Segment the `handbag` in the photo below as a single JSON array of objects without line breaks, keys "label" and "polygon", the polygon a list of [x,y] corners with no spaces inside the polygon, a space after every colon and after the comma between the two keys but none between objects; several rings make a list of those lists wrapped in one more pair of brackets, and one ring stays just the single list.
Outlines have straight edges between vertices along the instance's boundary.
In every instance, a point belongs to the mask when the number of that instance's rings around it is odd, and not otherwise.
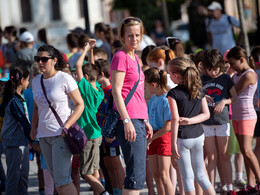
[{"label": "handbag", "polygon": [[64,127],[64,124],[55,110],[48,99],[46,93],[45,87],[43,81],[43,74],[41,77],[41,86],[43,90],[45,97],[49,105],[49,106],[53,113],[60,126],[62,127],[65,133],[65,135],[66,141],[70,150],[72,154],[78,154],[83,151],[84,148],[87,142],[87,138],[82,128],[76,122],[68,129]]},{"label": "handbag", "polygon": [[[101,129],[101,133],[103,137],[107,138],[111,138],[112,139],[116,134],[116,126],[118,121],[120,117],[120,115],[117,111],[113,109],[109,109],[106,114],[104,123]],[[124,101],[125,105],[126,107],[132,97],[139,83],[140,77],[140,66],[137,60],[136,58],[136,60],[138,65],[138,69],[139,77],[137,81],[127,96]]]}]

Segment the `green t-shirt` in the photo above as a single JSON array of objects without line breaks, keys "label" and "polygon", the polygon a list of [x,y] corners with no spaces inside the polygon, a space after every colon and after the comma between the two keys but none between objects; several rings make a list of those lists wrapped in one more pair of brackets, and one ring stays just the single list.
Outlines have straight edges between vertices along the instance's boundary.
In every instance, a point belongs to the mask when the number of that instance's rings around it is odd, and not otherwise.
[{"label": "green t-shirt", "polygon": [[94,89],[90,83],[83,77],[81,81],[78,84],[79,90],[83,99],[85,107],[83,112],[81,116],[78,120],[78,124],[84,131],[88,139],[92,139],[99,138],[101,135],[101,129],[98,124],[96,119],[96,115],[98,111],[98,108],[104,98],[104,93],[97,81],[96,83],[96,87],[97,85],[98,90]]}]

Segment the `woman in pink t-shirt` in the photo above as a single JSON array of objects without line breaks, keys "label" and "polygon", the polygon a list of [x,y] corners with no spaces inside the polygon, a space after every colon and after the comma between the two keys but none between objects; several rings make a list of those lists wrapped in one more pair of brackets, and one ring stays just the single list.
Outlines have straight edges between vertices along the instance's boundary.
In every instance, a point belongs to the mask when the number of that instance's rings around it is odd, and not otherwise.
[{"label": "woman in pink t-shirt", "polygon": [[[118,111],[121,117],[117,125],[117,138],[122,149],[126,166],[126,177],[124,183],[123,194],[139,194],[139,190],[142,189],[145,181],[146,148],[146,137],[150,138],[152,135],[152,129],[150,125],[147,121],[148,115],[146,103],[144,97],[144,74],[138,64],[139,60],[134,50],[137,49],[142,38],[143,30],[143,26],[142,22],[139,18],[129,17],[122,21],[119,27],[119,39],[123,44],[122,49],[117,52],[112,59],[111,68],[112,92],[114,100],[114,109]],[[124,100],[139,78],[138,68],[140,68],[140,78],[139,83],[129,103],[125,106]]]},{"label": "woman in pink t-shirt", "polygon": [[[229,51],[227,55],[228,61],[231,66],[237,73],[233,76],[233,80],[235,84],[235,88],[238,96],[238,101],[232,105],[232,114],[233,126],[244,160],[247,174],[248,184],[246,188],[241,190],[241,194],[245,192],[255,192],[259,191],[260,183],[260,171],[258,162],[256,157],[252,150],[252,141],[257,118],[253,103],[253,97],[255,93],[257,86],[257,76],[254,70],[255,66],[254,60],[251,60],[252,57],[248,57],[246,52],[242,47],[236,46]],[[255,187],[255,182],[254,175],[258,183]]]}]

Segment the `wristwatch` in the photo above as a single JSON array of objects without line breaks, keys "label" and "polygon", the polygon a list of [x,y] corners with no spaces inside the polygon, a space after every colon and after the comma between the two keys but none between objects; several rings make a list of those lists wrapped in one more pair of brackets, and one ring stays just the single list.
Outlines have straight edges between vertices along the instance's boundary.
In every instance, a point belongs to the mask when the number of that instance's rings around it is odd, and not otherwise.
[{"label": "wristwatch", "polygon": [[125,118],[123,121],[124,124],[128,124],[130,121],[130,119],[129,118]]}]

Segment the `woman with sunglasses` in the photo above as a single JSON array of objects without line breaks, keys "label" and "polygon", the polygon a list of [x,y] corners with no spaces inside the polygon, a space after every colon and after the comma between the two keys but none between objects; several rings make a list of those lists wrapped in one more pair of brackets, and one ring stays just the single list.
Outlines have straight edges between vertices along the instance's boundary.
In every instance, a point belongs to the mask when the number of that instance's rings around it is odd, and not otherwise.
[{"label": "woman with sunglasses", "polygon": [[[70,75],[61,71],[66,65],[66,64],[62,55],[57,49],[49,45],[43,45],[38,50],[37,56],[34,58],[38,65],[40,70],[43,74],[38,75],[33,79],[32,84],[33,97],[35,101],[32,122],[31,137],[32,139],[39,138],[40,146],[50,172],[53,177],[56,188],[59,194],[66,195],[76,195],[78,193],[71,179],[71,157],[72,155],[64,138],[63,130],[60,126],[51,110],[43,92],[41,85],[41,78],[43,75],[43,81],[46,91],[47,97],[61,119],[64,123],[64,127],[69,128],[80,116],[84,108],[84,104],[75,81]],[[72,99],[75,109],[71,115],[70,98]]]},{"label": "woman with sunglasses", "polygon": [[[147,106],[144,97],[144,75],[139,64],[138,56],[134,54],[136,47],[137,49],[142,38],[143,30],[143,25],[141,19],[134,17],[128,17],[121,22],[118,32],[119,38],[123,45],[121,49],[115,54],[112,60],[111,67],[112,92],[114,100],[114,109],[118,111],[121,117],[117,125],[117,138],[122,149],[126,166],[126,177],[124,181],[123,194],[139,194],[139,192],[143,187],[145,181],[146,149],[146,139],[152,137],[152,129],[147,120],[148,119]],[[124,100],[139,78],[139,70],[140,72],[140,79],[137,87],[127,106],[125,106]]]}]

